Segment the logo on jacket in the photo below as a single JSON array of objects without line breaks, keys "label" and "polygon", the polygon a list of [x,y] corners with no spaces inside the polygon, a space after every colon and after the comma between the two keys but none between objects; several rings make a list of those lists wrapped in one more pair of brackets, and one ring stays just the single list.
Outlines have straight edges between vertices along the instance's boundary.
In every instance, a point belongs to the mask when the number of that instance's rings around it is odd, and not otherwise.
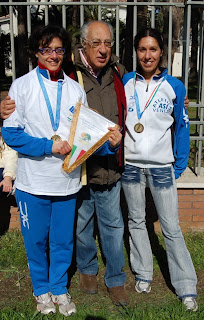
[{"label": "logo on jacket", "polygon": [[129,112],[133,112],[134,110],[134,102],[130,102],[129,104],[128,102],[128,109],[127,107],[128,111]]},{"label": "logo on jacket", "polygon": [[69,110],[73,115],[75,109],[74,106],[71,106]]},{"label": "logo on jacket", "polygon": [[69,114],[67,118],[70,123],[72,120],[75,108],[76,107],[72,106],[69,108]]},{"label": "logo on jacket", "polygon": [[160,98],[156,100],[153,104],[153,110],[154,112],[165,113],[170,113],[168,114],[172,113],[173,107],[170,103],[166,98]]},{"label": "logo on jacket", "polygon": [[186,125],[186,129],[188,126],[189,120],[188,115],[184,106],[183,111],[183,119]]}]

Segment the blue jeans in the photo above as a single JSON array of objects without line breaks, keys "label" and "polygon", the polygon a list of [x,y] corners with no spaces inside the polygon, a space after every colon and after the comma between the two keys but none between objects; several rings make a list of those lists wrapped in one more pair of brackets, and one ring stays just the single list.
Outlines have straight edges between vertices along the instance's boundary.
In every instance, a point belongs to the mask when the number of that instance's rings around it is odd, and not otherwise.
[{"label": "blue jeans", "polygon": [[125,171],[122,177],[122,184],[127,202],[129,213],[129,221],[128,221],[130,236],[130,257],[132,269],[136,274],[136,279],[151,282],[153,275],[153,264],[152,253],[146,225],[145,214],[146,216],[145,207],[146,200],[145,197],[145,189],[147,185],[150,188],[160,222],[165,241],[169,269],[171,282],[177,294],[181,299],[185,296],[196,296],[196,289],[197,279],[193,264],[189,253],[186,247],[184,239],[179,225],[177,191],[173,169],[172,167],[150,168],[145,169],[130,165],[126,165]]},{"label": "blue jeans", "polygon": [[123,244],[124,225],[120,205],[120,197],[121,183],[120,181],[115,184],[110,186],[83,187],[79,192],[77,202],[78,214],[76,236],[76,256],[78,271],[83,274],[96,275],[98,271],[97,248],[94,236],[94,211],[96,211],[97,221],[102,249],[102,250],[106,260],[105,285],[110,288],[116,286],[123,286],[126,279],[126,275],[122,270],[124,265]]}]

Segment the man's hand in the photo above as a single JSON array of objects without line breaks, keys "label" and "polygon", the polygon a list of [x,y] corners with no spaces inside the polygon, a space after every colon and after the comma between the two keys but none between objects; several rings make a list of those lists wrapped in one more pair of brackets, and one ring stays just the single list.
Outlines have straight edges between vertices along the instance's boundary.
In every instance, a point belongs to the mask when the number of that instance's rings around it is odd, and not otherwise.
[{"label": "man's hand", "polygon": [[5,120],[5,119],[9,118],[10,114],[14,112],[16,107],[15,102],[14,100],[10,100],[12,99],[8,96],[3,100],[1,101],[0,108],[1,118]]},{"label": "man's hand", "polygon": [[184,101],[185,108],[187,109],[189,105],[189,100],[187,96],[185,96]]},{"label": "man's hand", "polygon": [[111,148],[115,148],[119,145],[122,138],[122,134],[120,132],[118,128],[112,127],[107,128],[109,129],[110,132],[111,130],[111,134],[109,138]]},{"label": "man's hand", "polygon": [[67,141],[54,141],[53,144],[52,149],[52,153],[57,153],[63,155],[69,154],[71,152],[71,148]]}]

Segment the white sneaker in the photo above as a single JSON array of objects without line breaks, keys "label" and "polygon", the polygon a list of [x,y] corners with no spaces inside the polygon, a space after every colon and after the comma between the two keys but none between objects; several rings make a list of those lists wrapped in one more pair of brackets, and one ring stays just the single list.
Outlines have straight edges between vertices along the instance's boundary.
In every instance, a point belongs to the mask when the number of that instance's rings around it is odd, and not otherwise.
[{"label": "white sneaker", "polygon": [[196,300],[197,299],[191,296],[187,297],[186,297],[182,299],[182,302],[185,306],[187,311],[192,311],[196,312],[198,309],[198,305]]},{"label": "white sneaker", "polygon": [[75,313],[76,313],[76,308],[75,304],[71,301],[71,297],[69,293],[65,293],[67,294],[56,295],[52,295],[52,301],[57,304],[59,305],[59,312],[65,316],[70,316]]},{"label": "white sneaker", "polygon": [[136,282],[135,288],[138,293],[149,293],[151,291],[151,287],[150,282],[148,282],[139,280],[137,281]]},{"label": "white sneaker", "polygon": [[37,300],[37,310],[43,314],[48,314],[57,312],[54,304],[51,298],[51,296],[50,292],[37,296],[35,296],[36,302]]}]

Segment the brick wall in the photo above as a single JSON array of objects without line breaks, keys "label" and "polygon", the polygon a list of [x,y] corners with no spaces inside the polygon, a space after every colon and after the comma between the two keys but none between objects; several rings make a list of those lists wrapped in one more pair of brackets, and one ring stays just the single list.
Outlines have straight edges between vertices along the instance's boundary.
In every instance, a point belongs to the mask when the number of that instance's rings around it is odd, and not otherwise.
[{"label": "brick wall", "polygon": [[[204,189],[178,189],[179,209],[179,213],[180,225],[183,232],[195,232],[204,231]],[[0,225],[10,230],[20,229],[20,220],[19,213],[16,206],[14,198],[8,205],[5,201],[1,202],[1,206]],[[153,201],[150,193],[147,190],[147,219],[148,223],[154,223],[155,231],[157,232],[161,232],[160,226]],[[123,202],[122,207],[125,217],[127,217],[127,209]],[[122,196],[123,201],[124,203],[124,199]],[[8,208],[10,204],[10,209]]]},{"label": "brick wall", "polygon": [[[180,225],[183,232],[191,232],[189,231],[195,232],[204,231],[204,189],[178,189],[179,211],[179,215]],[[160,226],[158,222],[156,222],[155,225],[155,230],[157,231],[161,231]]]},{"label": "brick wall", "polygon": [[13,206],[12,208],[11,206],[10,213],[10,223],[9,228],[10,230],[19,229],[20,231],[20,217],[19,213],[18,208]]}]

